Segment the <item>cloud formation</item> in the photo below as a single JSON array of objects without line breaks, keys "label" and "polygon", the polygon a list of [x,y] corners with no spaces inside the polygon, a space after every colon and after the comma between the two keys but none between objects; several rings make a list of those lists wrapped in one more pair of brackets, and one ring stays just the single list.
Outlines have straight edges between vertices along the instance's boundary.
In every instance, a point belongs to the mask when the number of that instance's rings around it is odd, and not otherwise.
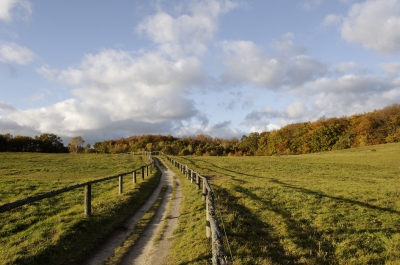
[{"label": "cloud formation", "polygon": [[228,12],[237,6],[237,4],[228,0],[217,1],[213,0],[205,1],[193,1],[189,2],[188,10],[188,14],[183,14],[175,18],[169,14],[165,13],[164,11],[160,11],[156,14],[147,18],[136,27],[136,31],[141,34],[145,34],[149,38],[155,43],[159,45],[159,49],[173,56],[182,56],[182,54],[193,54],[202,55],[207,49],[207,44],[213,40],[214,36],[218,29],[218,20],[221,15]]},{"label": "cloud formation", "polygon": [[12,105],[7,103],[0,100],[0,113],[3,112],[7,112],[14,111],[15,109]]},{"label": "cloud formation", "polygon": [[21,65],[26,65],[32,62],[36,57],[36,55],[31,51],[25,47],[20,46],[14,43],[4,42],[0,42],[0,62],[8,64],[11,63],[15,63]]},{"label": "cloud formation", "polygon": [[342,38],[348,42],[353,43],[361,43],[364,48],[374,50],[384,54],[394,54],[400,52],[400,3],[396,0],[372,0],[361,3],[355,3],[350,9],[347,16],[343,18],[343,22],[340,29]]},{"label": "cloud formation", "polygon": [[31,15],[32,11],[30,2],[26,0],[1,0],[0,3],[0,19],[6,22],[11,22],[15,16],[25,18]]},{"label": "cloud formation", "polygon": [[286,88],[294,89],[326,73],[327,69],[326,64],[316,59],[303,54],[307,50],[303,47],[294,45],[292,41],[294,35],[289,33],[282,36],[274,42],[277,53],[269,55],[266,54],[261,47],[250,41],[226,41],[222,42],[222,48],[225,54],[225,60],[226,70],[221,76],[222,80],[227,83],[233,82],[240,83],[250,83],[260,87],[275,90]]},{"label": "cloud formation", "polygon": [[[218,17],[236,6],[233,2],[226,0],[221,1],[209,0],[192,2],[188,5],[188,14],[181,15],[176,18],[162,11],[143,20],[136,29],[140,33],[150,38],[156,46],[154,50],[135,52],[111,49],[104,49],[95,54],[86,54],[79,65],[65,69],[55,69],[45,64],[36,71],[45,78],[70,86],[74,97],[44,108],[14,112],[1,118],[5,121],[18,121],[7,126],[26,126],[35,131],[46,132],[51,131],[57,134],[70,137],[79,134],[93,139],[102,136],[106,138],[126,136],[147,133],[160,133],[180,135],[202,129],[211,132],[225,130],[230,131],[224,126],[210,126],[207,116],[196,108],[196,102],[188,97],[191,88],[202,85],[206,77],[200,57],[207,48],[207,44],[212,40],[217,30]],[[191,126],[192,121],[200,123]]]},{"label": "cloud formation", "polygon": [[[170,12],[159,8],[156,13],[145,18],[135,27],[135,33],[152,42],[142,50],[103,49],[83,56],[80,63],[58,69],[45,64],[35,70],[46,79],[70,88],[71,96],[53,105],[21,111],[0,100],[0,126],[4,131],[19,134],[36,134],[49,132],[66,137],[80,135],[90,142],[141,134],[158,133],[185,136],[204,133],[217,137],[233,137],[251,132],[276,129],[289,123],[313,120],[325,115],[330,116],[350,115],[386,106],[400,101],[400,64],[396,62],[381,62],[378,70],[364,68],[354,61],[348,61],[330,64],[312,55],[305,46],[296,43],[294,34],[289,32],[270,40],[268,48],[247,39],[218,39],[219,21],[221,16],[237,7],[236,2],[227,0],[181,1],[182,5]],[[366,49],[388,54],[397,53],[400,49],[398,22],[398,2],[393,0],[372,0],[353,5],[351,0],[340,0],[344,3],[352,4],[347,15],[327,15],[320,26],[338,26],[342,38],[351,43],[361,43]],[[10,65],[15,64],[26,65],[34,61],[37,56],[29,49],[10,42],[0,42],[0,62]],[[248,115],[241,121],[224,117],[207,109],[212,103],[218,112],[238,113],[239,108],[246,109]],[[21,9],[26,1],[2,1],[0,5],[9,2],[7,12],[12,17],[16,5]],[[308,10],[320,5],[325,1],[300,1],[301,7]],[[283,100],[277,104],[274,100],[282,96]],[[219,60],[214,66],[204,65]],[[41,99],[41,94],[36,94],[37,99]],[[196,99],[196,94],[204,96]]]}]

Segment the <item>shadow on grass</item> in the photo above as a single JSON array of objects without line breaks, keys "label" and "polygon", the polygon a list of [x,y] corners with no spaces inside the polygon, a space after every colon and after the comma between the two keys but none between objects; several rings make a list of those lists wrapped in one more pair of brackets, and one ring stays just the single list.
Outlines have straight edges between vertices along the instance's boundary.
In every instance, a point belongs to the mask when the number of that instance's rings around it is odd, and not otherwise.
[{"label": "shadow on grass", "polygon": [[195,262],[205,262],[203,261],[207,260],[211,261],[212,257],[211,253],[210,255],[204,255],[197,258],[193,260],[186,262],[179,263],[179,265],[184,265],[193,264]]},{"label": "shadow on grass", "polygon": [[234,259],[240,259],[243,264],[258,264],[257,261],[269,259],[276,264],[301,264],[296,262],[298,258],[287,254],[279,239],[273,231],[273,227],[259,219],[250,209],[238,203],[238,198],[229,193],[227,189],[215,187],[214,191],[218,196],[217,201],[224,211],[232,213],[237,213],[234,217],[231,223],[227,224],[226,227],[228,237],[233,253]]},{"label": "shadow on grass", "polygon": [[323,192],[315,191],[304,188],[293,186],[295,185],[288,184],[279,180],[275,179],[271,179],[270,181],[281,185],[286,188],[293,189],[302,192],[306,194],[310,194],[320,198],[328,198],[334,200],[364,207],[371,209],[376,210],[393,213],[398,214],[400,214],[400,212],[392,209],[378,206],[372,205],[368,203],[358,201],[345,198],[341,197],[332,196],[324,193]]},{"label": "shadow on grass", "polygon": [[121,223],[127,219],[146,199],[151,193],[160,181],[161,173],[158,169],[156,174],[145,182],[141,183],[140,188],[129,200],[116,206],[107,212],[87,218],[82,217],[82,219],[72,227],[70,232],[61,238],[53,245],[48,246],[33,256],[25,256],[16,260],[16,264],[28,264],[32,265],[37,264],[81,264],[93,250],[97,246],[106,239],[109,234],[115,229],[120,228]]},{"label": "shadow on grass", "polygon": [[[281,185],[286,188],[295,189],[303,192],[307,194],[311,194],[321,198],[324,197],[343,202],[354,204],[362,207],[366,207],[371,209],[389,212],[392,213],[400,214],[400,212],[392,209],[373,205],[368,203],[353,200],[340,197],[333,196],[320,192],[298,187],[281,181],[273,178],[262,177],[245,173],[232,170],[222,167],[218,166],[213,163],[206,161],[201,161],[210,165],[215,168],[223,170],[220,172],[214,171],[220,174],[232,177],[234,181],[238,181],[239,183],[243,184],[247,183],[247,181],[236,179],[235,176],[226,174],[223,172],[227,171],[239,175],[255,178],[270,179],[270,181]],[[194,166],[196,164],[190,160],[186,158],[186,160],[190,161]],[[208,168],[204,167],[198,167],[203,168],[209,170]]]},{"label": "shadow on grass", "polygon": [[[243,194],[254,201],[261,202],[263,205],[263,210],[268,210],[274,212],[282,217],[286,226],[286,229],[291,239],[296,245],[305,251],[302,252],[309,253],[302,257],[310,260],[311,260],[313,264],[335,264],[333,255],[334,251],[334,248],[330,242],[323,240],[323,233],[313,228],[309,220],[302,219],[298,220],[294,219],[291,212],[287,210],[280,204],[276,204],[271,201],[266,201],[265,198],[260,197],[248,190],[240,186],[235,186],[234,189],[238,192]],[[288,264],[303,264],[302,262],[293,262],[301,257],[292,257],[292,263]],[[279,264],[285,264],[284,262]]]},{"label": "shadow on grass", "polygon": [[[239,182],[241,184],[245,184],[249,182],[241,179],[238,179],[237,176],[228,174],[226,174],[226,172],[230,172],[239,175],[243,175],[256,178],[263,178],[254,175],[244,174],[246,173],[239,172],[222,167],[219,166],[213,163],[207,161],[201,160],[201,162],[211,165],[214,169],[215,168],[222,170],[223,171],[217,171],[213,170],[213,172],[218,173],[231,177],[233,181]],[[186,160],[190,162],[190,164],[200,169],[203,169],[208,171],[211,170],[207,167],[203,167],[196,164],[190,159],[188,158],[183,158]]]}]

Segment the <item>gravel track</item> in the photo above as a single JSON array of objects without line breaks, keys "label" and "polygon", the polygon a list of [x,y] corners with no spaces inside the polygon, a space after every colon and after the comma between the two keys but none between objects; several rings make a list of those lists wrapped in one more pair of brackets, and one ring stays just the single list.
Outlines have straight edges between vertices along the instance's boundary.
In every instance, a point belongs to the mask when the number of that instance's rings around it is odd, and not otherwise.
[{"label": "gravel track", "polygon": [[[124,257],[121,264],[125,265],[129,264],[148,265],[161,265],[167,261],[173,231],[177,228],[180,211],[180,207],[182,194],[179,181],[176,179],[176,189],[175,198],[172,200],[173,178],[174,174],[164,163],[162,167],[158,164],[163,162],[160,160],[156,160],[157,166],[162,170],[162,176],[159,184],[144,204],[121,226],[124,229],[116,230],[103,245],[99,246],[95,252],[84,264],[96,265],[104,263],[113,253],[115,248],[121,245],[124,241],[134,230],[136,224],[150,208],[157,199],[162,188],[165,184],[167,187],[164,197],[155,215],[149,224],[132,247]],[[155,247],[153,244],[155,238],[158,233],[165,218],[167,223],[164,228],[161,238]],[[172,203],[169,216],[166,216],[168,211],[168,205]]]}]

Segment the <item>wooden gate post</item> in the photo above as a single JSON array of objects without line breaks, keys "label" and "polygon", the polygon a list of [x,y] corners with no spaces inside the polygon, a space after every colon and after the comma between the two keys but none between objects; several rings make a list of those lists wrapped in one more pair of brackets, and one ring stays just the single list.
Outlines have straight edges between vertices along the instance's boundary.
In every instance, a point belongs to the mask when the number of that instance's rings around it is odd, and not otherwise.
[{"label": "wooden gate post", "polygon": [[123,192],[123,177],[121,176],[119,176],[119,194],[122,194]]},{"label": "wooden gate post", "polygon": [[200,189],[200,183],[199,174],[198,173],[194,173],[196,174],[196,185],[197,189]]},{"label": "wooden gate post", "polygon": [[84,195],[84,214],[88,217],[92,216],[91,215],[91,184],[89,184],[85,186]]},{"label": "wooden gate post", "polygon": [[144,170],[145,166],[143,166],[142,165],[141,170],[142,177],[143,181],[145,176],[144,175]]},{"label": "wooden gate post", "polygon": [[136,175],[136,171],[134,171],[133,174],[133,183],[137,183]]}]

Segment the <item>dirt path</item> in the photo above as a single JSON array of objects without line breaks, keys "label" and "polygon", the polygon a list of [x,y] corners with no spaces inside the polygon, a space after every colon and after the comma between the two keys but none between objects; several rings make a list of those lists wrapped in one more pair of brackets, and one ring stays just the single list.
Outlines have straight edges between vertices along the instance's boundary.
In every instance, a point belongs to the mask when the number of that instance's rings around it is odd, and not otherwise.
[{"label": "dirt path", "polygon": [[[83,264],[89,264],[94,265],[103,264],[106,259],[112,255],[115,248],[121,245],[134,229],[137,223],[155,202],[160,192],[163,185],[168,186],[160,206],[157,211],[155,216],[140,236],[138,240],[124,257],[121,264],[138,264],[142,265],[151,264],[163,264],[167,257],[170,245],[170,239],[174,230],[177,226],[180,208],[181,196],[181,191],[178,179],[176,185],[176,194],[173,201],[171,202],[174,172],[168,170],[164,163],[164,167],[159,167],[162,171],[162,175],[160,183],[153,192],[145,203],[122,225],[123,229],[114,232],[104,244],[98,248],[96,252]],[[167,222],[161,238],[157,245],[155,252],[153,247],[153,242],[165,218]],[[172,202],[170,216],[166,216],[168,209],[168,205]],[[157,164],[163,161],[157,160]]]}]

